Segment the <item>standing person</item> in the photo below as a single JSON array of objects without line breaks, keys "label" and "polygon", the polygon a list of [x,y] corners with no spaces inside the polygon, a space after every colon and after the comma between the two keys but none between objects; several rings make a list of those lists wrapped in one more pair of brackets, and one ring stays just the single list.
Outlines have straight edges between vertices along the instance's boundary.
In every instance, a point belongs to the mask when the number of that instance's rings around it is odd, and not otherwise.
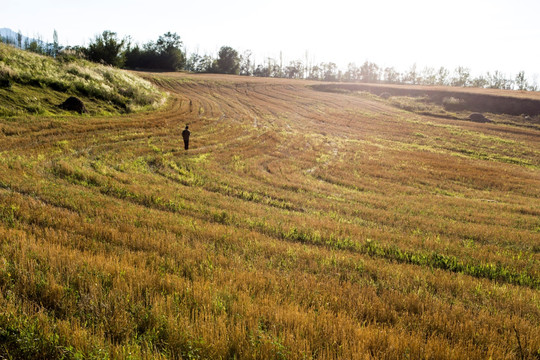
[{"label": "standing person", "polygon": [[189,142],[190,132],[188,128],[188,126],[187,124],[185,128],[182,132],[183,141],[184,141],[185,150],[188,150],[189,146]]}]

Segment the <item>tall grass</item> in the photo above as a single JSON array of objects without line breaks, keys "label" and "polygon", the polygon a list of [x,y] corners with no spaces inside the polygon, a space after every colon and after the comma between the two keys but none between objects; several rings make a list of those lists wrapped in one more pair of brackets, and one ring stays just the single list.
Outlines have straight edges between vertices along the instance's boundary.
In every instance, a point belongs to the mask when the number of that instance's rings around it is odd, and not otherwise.
[{"label": "tall grass", "polygon": [[137,76],[121,70],[92,63],[81,59],[61,60],[64,58],[55,59],[20,50],[5,44],[0,44],[0,79],[4,79],[7,87],[17,84],[54,91],[71,95],[76,95],[87,98],[91,101],[101,101],[111,103],[121,112],[131,112],[143,109],[154,109],[162,106],[165,99],[165,93],[160,91],[149,82]]}]

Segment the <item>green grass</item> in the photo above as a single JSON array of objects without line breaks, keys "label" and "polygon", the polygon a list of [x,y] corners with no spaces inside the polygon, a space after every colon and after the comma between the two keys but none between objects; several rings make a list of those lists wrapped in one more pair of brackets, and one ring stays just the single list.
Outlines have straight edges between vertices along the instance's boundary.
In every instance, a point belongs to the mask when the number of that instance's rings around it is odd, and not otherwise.
[{"label": "green grass", "polygon": [[64,115],[68,112],[59,109],[57,105],[61,104],[67,97],[72,95],[81,98],[85,104],[90,114],[114,114],[134,112],[144,110],[155,109],[163,105],[167,94],[159,90],[149,82],[131,73],[110,67],[96,64],[80,59],[66,57],[52,58],[17,49],[8,45],[0,43],[0,115],[9,117],[21,115]]}]

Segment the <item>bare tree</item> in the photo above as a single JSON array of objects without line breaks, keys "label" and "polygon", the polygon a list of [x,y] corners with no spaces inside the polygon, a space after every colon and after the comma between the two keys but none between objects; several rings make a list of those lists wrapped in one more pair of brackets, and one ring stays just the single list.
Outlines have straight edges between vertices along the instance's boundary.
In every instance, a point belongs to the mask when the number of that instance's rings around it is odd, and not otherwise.
[{"label": "bare tree", "polygon": [[376,64],[371,62],[365,61],[363,65],[361,66],[360,71],[361,78],[362,82],[367,82],[371,83],[378,82],[379,78],[379,68]]},{"label": "bare tree", "polygon": [[384,70],[383,74],[383,78],[384,82],[393,84],[401,82],[400,81],[400,75],[398,71],[393,67],[386,67]]},{"label": "bare tree", "polygon": [[471,82],[471,86],[479,88],[486,88],[484,87],[488,86],[488,80],[482,75],[479,76],[474,78]]},{"label": "bare tree", "polygon": [[331,62],[329,63],[321,63],[321,67],[323,70],[323,80],[326,81],[336,81],[337,79],[337,66],[335,63]]},{"label": "bare tree", "polygon": [[343,78],[344,81],[358,81],[360,78],[360,70],[356,65],[355,63],[349,63],[348,66],[347,70],[344,75]]},{"label": "bare tree", "polygon": [[422,71],[420,76],[421,82],[422,84],[429,85],[436,85],[437,81],[437,74],[434,68],[430,67],[425,67]]},{"label": "bare tree", "polygon": [[506,78],[500,71],[497,70],[492,73],[488,72],[487,75],[488,88],[501,89],[511,89],[512,81]]},{"label": "bare tree", "polygon": [[440,67],[437,73],[437,77],[436,84],[442,86],[448,85],[448,81],[449,71],[444,67]]},{"label": "bare tree", "polygon": [[463,87],[470,86],[470,69],[466,68],[462,66],[459,66],[455,69],[453,78],[451,80],[451,85],[454,86],[458,86]]},{"label": "bare tree", "polygon": [[515,80],[514,82],[518,90],[527,90],[529,87],[528,82],[525,76],[525,72],[524,71],[520,71],[516,76]]},{"label": "bare tree", "polygon": [[253,75],[253,74],[254,68],[253,70],[254,65],[251,59],[252,55],[252,54],[251,50],[246,50],[240,57],[240,69],[239,73],[240,75],[249,76]]},{"label": "bare tree", "polygon": [[414,64],[413,64],[409,70],[405,75],[403,80],[404,80],[405,83],[412,84],[414,85],[418,83],[418,75],[416,67],[416,63]]},{"label": "bare tree", "polygon": [[287,78],[296,79],[303,78],[304,70],[304,65],[301,60],[297,60],[295,61],[291,61],[287,67],[285,69],[285,74]]},{"label": "bare tree", "polygon": [[308,79],[313,80],[322,80],[322,68],[318,65],[314,65],[310,67],[310,70],[308,75]]}]

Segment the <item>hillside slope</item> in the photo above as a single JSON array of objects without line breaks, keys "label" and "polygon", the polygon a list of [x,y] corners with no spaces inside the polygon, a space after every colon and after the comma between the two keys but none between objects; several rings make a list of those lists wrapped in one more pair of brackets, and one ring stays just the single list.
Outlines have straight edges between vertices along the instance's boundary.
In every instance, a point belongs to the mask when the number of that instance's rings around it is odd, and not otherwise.
[{"label": "hillside slope", "polygon": [[26,114],[49,115],[67,115],[68,113],[58,107],[68,96],[74,95],[82,99],[91,114],[99,114],[110,113],[115,114],[131,112],[146,109],[154,109],[163,105],[166,95],[146,81],[128,72],[105,66],[95,64],[67,55],[60,56],[56,59],[20,50],[8,45],[0,43],[0,116],[13,116]]},{"label": "hillside slope", "polygon": [[366,91],[376,95],[383,94],[397,96],[424,97],[431,102],[442,105],[445,99],[452,98],[459,101],[459,109],[464,110],[515,115],[523,115],[536,116],[540,115],[540,92],[535,92],[504,90],[434,86],[411,86],[403,85],[344,83],[337,84],[333,83],[330,84],[318,84],[313,86],[316,90],[334,92],[347,92],[351,93],[361,91]]},{"label": "hillside slope", "polygon": [[[117,117],[72,117],[67,120],[37,117],[31,121],[0,120],[0,333],[0,358],[120,358],[361,359],[431,358],[444,359],[538,358],[540,347],[540,130],[513,124],[511,116],[486,114],[494,123],[480,123],[423,115],[397,107],[391,101],[365,94],[345,94],[314,91],[308,82],[209,75],[141,74],[172,96],[165,110]],[[181,132],[188,123],[192,132],[190,150],[182,150]]]}]

